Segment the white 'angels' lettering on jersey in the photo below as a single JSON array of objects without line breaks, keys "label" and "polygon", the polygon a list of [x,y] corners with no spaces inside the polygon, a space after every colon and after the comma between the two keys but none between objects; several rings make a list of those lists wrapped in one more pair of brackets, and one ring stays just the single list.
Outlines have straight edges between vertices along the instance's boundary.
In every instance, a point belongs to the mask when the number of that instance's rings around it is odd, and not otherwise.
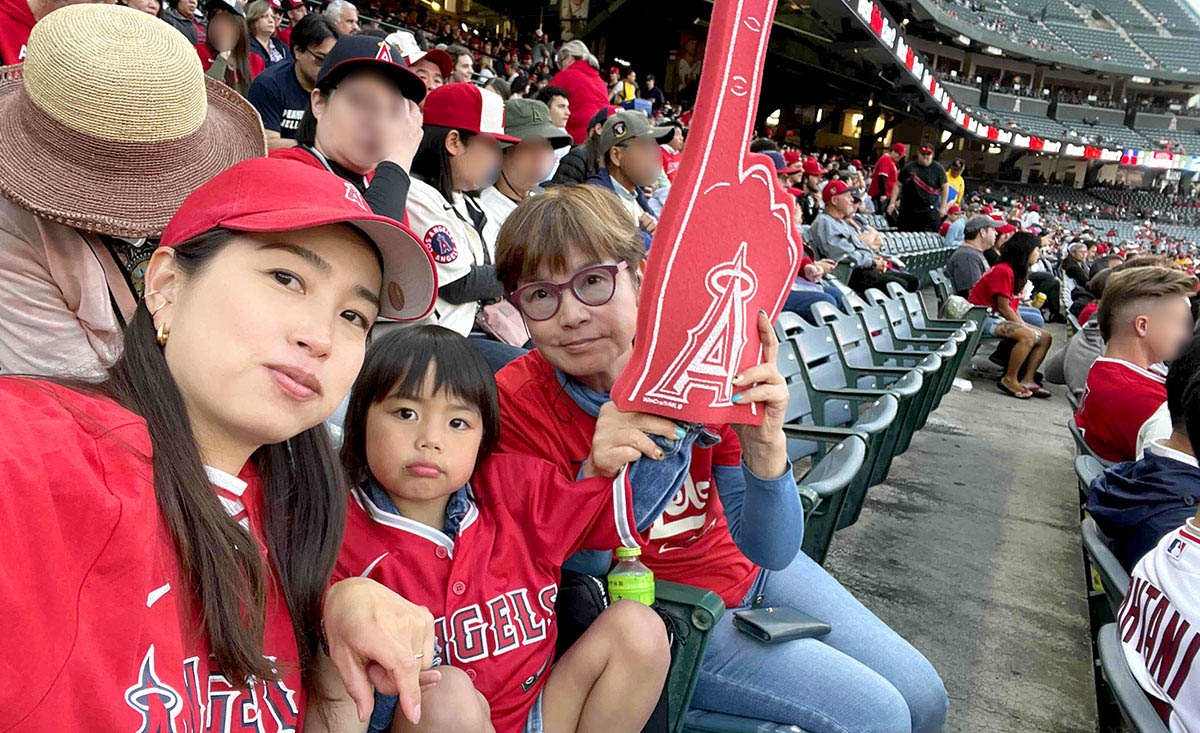
[{"label": "white 'angels' lettering on jersey", "polygon": [[551,584],[538,591],[538,603],[541,608],[540,615],[532,608],[529,599],[529,589],[522,588],[501,593],[485,603],[483,609],[478,603],[463,607],[434,620],[436,644],[445,649],[447,664],[479,661],[489,656],[497,656],[522,646],[539,643],[546,638],[548,623],[553,617],[558,584]]}]

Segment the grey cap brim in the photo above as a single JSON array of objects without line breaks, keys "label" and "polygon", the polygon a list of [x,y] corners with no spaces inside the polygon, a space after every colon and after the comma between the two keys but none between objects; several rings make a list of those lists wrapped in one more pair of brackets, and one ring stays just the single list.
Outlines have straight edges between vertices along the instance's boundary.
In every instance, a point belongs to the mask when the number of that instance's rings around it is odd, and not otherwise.
[{"label": "grey cap brim", "polygon": [[568,146],[573,144],[573,138],[564,130],[549,123],[539,122],[534,122],[530,124],[513,127],[506,127],[504,134],[517,138],[522,141],[544,139],[548,141],[554,149]]}]

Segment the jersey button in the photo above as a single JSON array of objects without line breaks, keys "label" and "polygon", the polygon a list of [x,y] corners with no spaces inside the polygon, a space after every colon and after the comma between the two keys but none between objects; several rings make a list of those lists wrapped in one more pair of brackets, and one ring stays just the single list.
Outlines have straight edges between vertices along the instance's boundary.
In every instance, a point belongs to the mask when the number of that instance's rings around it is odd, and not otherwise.
[{"label": "jersey button", "polygon": [[472,682],[474,682],[477,676],[475,670],[469,669],[465,671],[467,675]]},{"label": "jersey button", "polygon": [[461,581],[456,581],[452,586],[452,592],[457,595],[463,595],[466,590],[466,585]]},{"label": "jersey button", "polygon": [[435,550],[436,556],[440,559],[444,559],[448,557],[448,552],[446,548],[442,546],[438,546]]}]

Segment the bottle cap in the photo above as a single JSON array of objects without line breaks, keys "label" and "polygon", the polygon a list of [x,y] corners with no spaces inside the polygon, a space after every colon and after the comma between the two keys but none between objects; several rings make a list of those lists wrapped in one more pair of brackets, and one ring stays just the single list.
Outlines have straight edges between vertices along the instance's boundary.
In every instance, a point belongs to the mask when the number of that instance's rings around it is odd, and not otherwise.
[{"label": "bottle cap", "polygon": [[621,546],[616,549],[616,554],[618,558],[622,559],[639,557],[641,554],[641,549],[638,547],[629,547]]}]

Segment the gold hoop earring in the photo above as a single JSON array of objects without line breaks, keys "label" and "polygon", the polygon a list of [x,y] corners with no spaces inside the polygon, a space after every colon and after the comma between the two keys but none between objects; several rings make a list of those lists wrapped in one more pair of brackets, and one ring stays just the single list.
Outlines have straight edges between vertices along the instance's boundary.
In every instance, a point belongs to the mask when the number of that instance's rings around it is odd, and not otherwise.
[{"label": "gold hoop earring", "polygon": [[165,348],[169,337],[169,326],[164,322],[159,324],[156,330],[156,340],[160,348]]}]

